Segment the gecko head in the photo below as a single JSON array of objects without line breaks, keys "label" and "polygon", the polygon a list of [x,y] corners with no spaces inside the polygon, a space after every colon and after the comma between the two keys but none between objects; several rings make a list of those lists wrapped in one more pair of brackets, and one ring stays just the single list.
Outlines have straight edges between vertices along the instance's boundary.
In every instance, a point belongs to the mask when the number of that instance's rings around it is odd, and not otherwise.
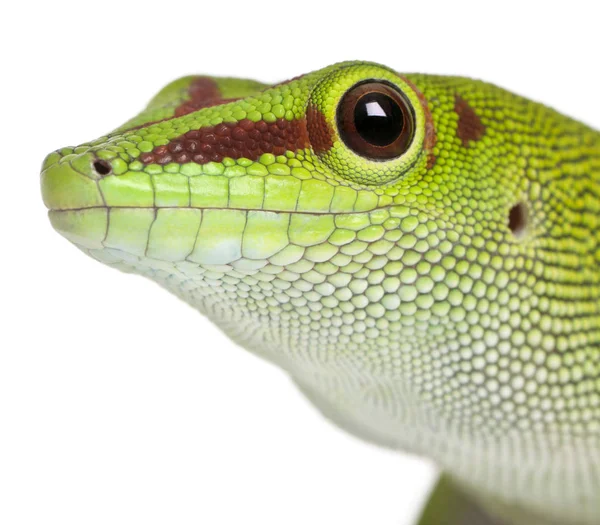
[{"label": "gecko head", "polygon": [[188,77],[167,86],[138,117],[99,140],[49,155],[42,170],[42,191],[54,228],[90,255],[123,270],[148,275],[202,310],[245,346],[279,362],[294,374],[313,363],[341,370],[360,370],[363,377],[404,377],[423,402],[460,408],[458,400],[482,396],[476,410],[493,411],[497,406],[484,397],[485,386],[493,383],[490,360],[513,362],[516,341],[542,339],[536,324],[528,336],[520,325],[535,287],[544,268],[530,253],[542,212],[536,202],[540,188],[528,176],[536,169],[521,160],[529,154],[517,135],[503,134],[514,113],[530,111],[528,103],[490,85],[464,79],[399,74],[389,68],[370,63],[348,61],[271,87],[240,79]]},{"label": "gecko head", "polygon": [[[400,197],[403,183],[407,188],[421,177],[431,159],[434,140],[431,116],[420,92],[409,80],[384,67],[372,64],[345,63],[272,87],[243,80],[190,77],[174,82],[161,91],[142,114],[106,137],[76,148],[65,148],[48,156],[42,169],[42,191],[54,227],[81,247],[96,250],[117,250],[134,255],[175,262],[188,261],[205,264],[261,265],[280,252],[318,251],[335,232],[339,248],[356,240],[360,227],[370,225],[369,211],[387,215],[390,230],[419,209],[408,210],[408,201]],[[402,214],[393,205],[406,205]],[[343,222],[356,222],[348,229]]]}]

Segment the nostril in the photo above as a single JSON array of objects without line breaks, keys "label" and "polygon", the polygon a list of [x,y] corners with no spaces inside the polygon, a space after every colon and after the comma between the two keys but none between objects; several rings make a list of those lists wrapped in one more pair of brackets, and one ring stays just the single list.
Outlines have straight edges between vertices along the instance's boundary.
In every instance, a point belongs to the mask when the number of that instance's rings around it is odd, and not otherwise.
[{"label": "nostril", "polygon": [[104,175],[108,175],[110,173],[112,169],[109,163],[103,160],[97,160],[93,163],[93,167],[97,174],[104,176]]},{"label": "nostril", "polygon": [[509,214],[509,227],[513,234],[517,237],[521,237],[524,233],[527,227],[528,221],[528,213],[527,206],[522,201],[511,208]]}]

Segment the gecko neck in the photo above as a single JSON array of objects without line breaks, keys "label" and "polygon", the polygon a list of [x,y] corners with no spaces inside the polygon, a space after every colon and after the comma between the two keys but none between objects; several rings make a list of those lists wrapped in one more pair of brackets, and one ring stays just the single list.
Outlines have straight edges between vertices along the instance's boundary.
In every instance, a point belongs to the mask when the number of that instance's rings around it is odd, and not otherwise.
[{"label": "gecko neck", "polygon": [[[246,293],[239,293],[239,287],[232,285],[230,294],[217,273],[209,274],[198,265],[184,265],[183,269],[162,271],[162,263],[145,258],[119,263],[119,269],[144,274],[168,289],[208,317],[239,345],[284,369],[324,415],[348,431],[371,442],[429,457],[487,509],[517,525],[552,525],[556,523],[595,524],[600,513],[600,501],[597,497],[598,477],[600,470],[600,438],[597,434],[573,435],[568,426],[537,430],[521,428],[498,410],[471,412],[465,410],[471,400],[457,396],[434,396],[415,380],[410,365],[418,351],[420,356],[435,355],[436,346],[427,347],[427,337],[422,337],[422,348],[415,348],[404,344],[401,334],[382,342],[378,351],[389,358],[374,362],[362,351],[349,351],[342,340],[323,346],[320,336],[324,327],[300,323],[275,301],[268,302],[267,313],[250,310]],[[100,253],[88,253],[96,258],[102,257]]]}]

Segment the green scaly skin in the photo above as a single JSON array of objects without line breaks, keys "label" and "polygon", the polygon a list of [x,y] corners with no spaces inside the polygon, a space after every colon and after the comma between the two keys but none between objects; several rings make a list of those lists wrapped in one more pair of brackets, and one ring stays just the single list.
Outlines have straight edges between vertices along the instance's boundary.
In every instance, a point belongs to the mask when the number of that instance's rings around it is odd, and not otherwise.
[{"label": "green scaly skin", "polygon": [[[600,497],[600,134],[554,111],[489,84],[464,78],[399,74],[385,66],[349,61],[270,87],[247,80],[212,78],[225,101],[176,118],[173,112],[188,97],[192,76],[166,86],[140,115],[116,131],[93,142],[49,154],[42,169],[42,191],[53,227],[91,257],[119,269],[148,276],[200,310],[243,347],[280,365],[327,416],[350,431],[372,441],[432,457],[448,475],[423,517],[424,524],[461,522],[461,493],[503,522],[532,525],[599,523]],[[325,146],[310,134],[310,144],[281,153],[206,162],[143,163],[144,155],[192,130],[241,121],[304,120],[310,107],[322,116],[331,139]],[[404,94],[414,112],[414,137],[405,154],[379,162],[354,153],[340,137],[336,119],[337,104],[348,89],[365,79],[388,83]],[[519,232],[509,226],[511,209],[526,210],[526,226]],[[475,132],[458,119],[457,96],[467,105]],[[93,164],[102,158],[111,171],[102,175]]]}]

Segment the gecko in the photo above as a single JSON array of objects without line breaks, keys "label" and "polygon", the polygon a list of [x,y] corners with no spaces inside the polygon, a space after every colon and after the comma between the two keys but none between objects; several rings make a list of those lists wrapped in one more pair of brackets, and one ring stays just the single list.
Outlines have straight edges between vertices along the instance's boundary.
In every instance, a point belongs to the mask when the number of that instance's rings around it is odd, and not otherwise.
[{"label": "gecko", "polygon": [[193,75],[165,86],[141,113],[111,133],[79,146],[60,149],[46,156],[41,173],[41,192],[53,228],[92,258],[120,270],[147,276],[197,309],[240,346],[281,367],[322,414],[346,430],[369,441],[431,458],[443,474],[420,518],[420,524],[590,525],[600,523],[600,134],[584,124],[492,84],[461,77],[401,73],[381,64],[354,61],[340,63],[272,85],[246,79]]}]

